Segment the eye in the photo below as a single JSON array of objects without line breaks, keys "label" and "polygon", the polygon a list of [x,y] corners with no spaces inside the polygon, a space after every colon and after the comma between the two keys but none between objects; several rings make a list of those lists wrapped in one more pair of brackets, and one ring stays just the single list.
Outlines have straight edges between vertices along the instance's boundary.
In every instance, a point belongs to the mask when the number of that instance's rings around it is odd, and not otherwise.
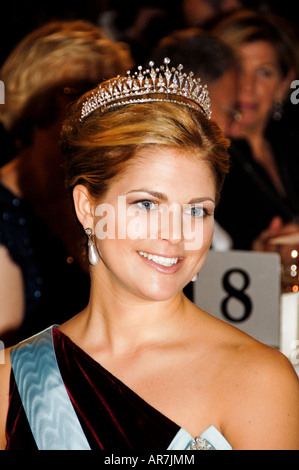
[{"label": "eye", "polygon": [[274,71],[271,69],[264,67],[261,68],[257,70],[257,72],[258,75],[265,78],[269,78],[273,76],[274,75]]},{"label": "eye", "polygon": [[189,207],[186,211],[186,214],[189,215],[191,215],[193,217],[200,218],[205,216],[206,214],[207,216],[207,211],[204,209],[202,205],[198,206]]},{"label": "eye", "polygon": [[135,201],[135,203],[139,208],[146,211],[150,211],[156,207],[156,205],[153,201],[147,200],[142,200],[138,201]]}]

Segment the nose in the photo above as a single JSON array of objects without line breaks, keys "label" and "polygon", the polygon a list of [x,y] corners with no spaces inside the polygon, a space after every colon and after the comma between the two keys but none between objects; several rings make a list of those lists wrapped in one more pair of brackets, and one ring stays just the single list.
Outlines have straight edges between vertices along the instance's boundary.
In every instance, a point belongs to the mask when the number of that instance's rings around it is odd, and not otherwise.
[{"label": "nose", "polygon": [[247,94],[252,95],[253,92],[255,88],[255,79],[254,75],[250,74],[247,72],[243,71],[240,82],[240,94]]},{"label": "nose", "polygon": [[182,212],[180,206],[176,204],[174,204],[169,207],[165,205],[159,212],[160,217],[159,224],[157,232],[157,238],[163,240],[167,241],[172,244],[178,244],[183,241],[182,218]]}]

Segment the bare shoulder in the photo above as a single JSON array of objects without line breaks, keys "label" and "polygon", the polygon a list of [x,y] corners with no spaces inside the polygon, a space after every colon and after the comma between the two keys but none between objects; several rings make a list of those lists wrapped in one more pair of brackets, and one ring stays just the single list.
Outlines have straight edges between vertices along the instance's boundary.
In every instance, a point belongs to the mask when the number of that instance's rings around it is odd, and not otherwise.
[{"label": "bare shoulder", "polygon": [[247,341],[236,348],[234,352],[236,367],[239,368],[240,377],[246,377],[252,379],[255,377],[257,379],[255,386],[253,384],[253,389],[263,382],[276,384],[276,390],[282,382],[287,388],[293,384],[296,389],[299,385],[299,381],[296,373],[291,363],[280,351],[252,339],[252,341]]},{"label": "bare shoulder", "polygon": [[5,435],[7,415],[8,411],[9,401],[9,392],[10,378],[11,368],[10,353],[10,349],[4,350],[4,359],[3,364],[1,360],[0,369],[0,450],[5,449],[6,443],[6,439]]},{"label": "bare shoulder", "polygon": [[293,366],[285,356],[276,350],[253,340],[237,347],[231,356],[231,366],[234,370],[234,374],[230,377],[231,381],[229,389],[231,396],[229,403],[229,416],[226,416],[227,430],[231,437],[231,441],[236,443],[235,447],[242,449],[276,449],[285,450],[290,449],[299,450],[299,381]]},{"label": "bare shoulder", "polygon": [[213,367],[214,386],[217,390],[217,396],[221,417],[221,430],[234,449],[292,449],[299,450],[299,379],[290,361],[281,353],[275,349],[263,344],[234,327],[204,312],[203,319],[201,326],[205,333],[205,337],[209,339],[209,367]]}]

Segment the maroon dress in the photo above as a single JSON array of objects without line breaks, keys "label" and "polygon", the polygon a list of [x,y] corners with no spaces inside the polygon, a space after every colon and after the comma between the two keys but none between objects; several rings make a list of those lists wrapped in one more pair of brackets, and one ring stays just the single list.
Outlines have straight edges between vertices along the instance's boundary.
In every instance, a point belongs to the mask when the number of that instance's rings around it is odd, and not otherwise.
[{"label": "maroon dress", "polygon": [[[180,427],[151,406],[89,356],[58,329],[53,326],[53,343],[58,365],[64,383],[91,450],[109,450],[126,451],[130,450],[147,451],[165,451],[180,429]],[[13,372],[11,372],[10,398],[6,432],[8,450],[38,450],[24,410],[16,384]]]}]

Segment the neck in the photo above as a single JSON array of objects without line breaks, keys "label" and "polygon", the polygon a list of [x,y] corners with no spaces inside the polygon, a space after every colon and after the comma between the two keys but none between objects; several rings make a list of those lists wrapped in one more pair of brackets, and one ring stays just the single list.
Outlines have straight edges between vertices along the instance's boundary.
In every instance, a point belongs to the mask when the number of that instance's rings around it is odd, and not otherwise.
[{"label": "neck", "polygon": [[235,137],[245,139],[248,143],[251,149],[254,159],[259,160],[265,158],[265,153],[269,151],[269,145],[265,137],[264,127],[256,126],[257,127],[243,128],[239,128],[232,131],[232,137]]},{"label": "neck", "polygon": [[264,142],[265,142],[265,133],[267,122],[260,122],[254,123],[250,125],[244,125],[241,120],[240,122],[236,122],[232,127],[231,132],[231,137],[242,138],[248,141],[253,150]]},{"label": "neck", "polygon": [[104,348],[114,354],[136,351],[141,348],[168,341],[179,335],[185,321],[185,311],[189,302],[184,295],[180,292],[170,299],[161,301],[154,301],[141,299],[127,293],[117,292],[102,280],[98,282],[92,277],[90,301],[87,308],[78,315],[77,321],[81,321],[80,328],[84,332],[80,339],[84,348],[96,354],[97,348]]},{"label": "neck", "polygon": [[262,160],[266,159],[269,152],[269,145],[264,136],[265,135],[259,134],[254,134],[256,135],[251,135],[248,139],[251,149],[252,149],[253,155],[256,160]]}]

